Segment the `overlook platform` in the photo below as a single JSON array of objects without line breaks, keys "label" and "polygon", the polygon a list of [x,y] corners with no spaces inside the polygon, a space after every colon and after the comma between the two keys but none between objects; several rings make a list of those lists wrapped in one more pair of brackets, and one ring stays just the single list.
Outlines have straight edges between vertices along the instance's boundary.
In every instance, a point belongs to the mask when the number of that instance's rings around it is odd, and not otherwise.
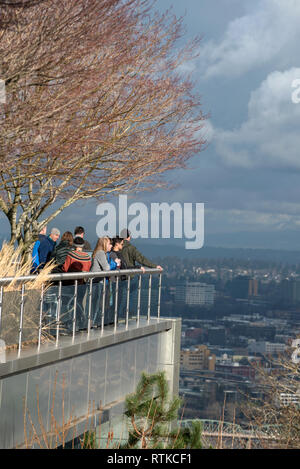
[{"label": "overlook platform", "polygon": [[[121,419],[125,396],[134,391],[143,371],[149,373],[165,371],[171,393],[178,394],[180,354],[181,320],[160,317],[160,306],[161,271],[152,269],[143,274],[138,270],[126,272],[127,278],[123,283],[126,300],[123,306],[123,313],[119,318],[120,304],[117,299],[119,292],[115,276],[113,302],[108,306],[114,314],[110,318],[111,323],[106,325],[105,310],[108,305],[102,290],[100,314],[95,322],[93,288],[98,289],[99,284],[93,283],[95,275],[86,274],[85,308],[81,321],[82,330],[76,330],[77,318],[73,308],[70,315],[63,316],[64,277],[58,278],[57,297],[50,310],[55,303],[55,317],[51,324],[53,335],[42,341],[44,324],[48,321],[42,291],[38,302],[39,306],[32,331],[25,319],[28,309],[25,285],[28,279],[20,280],[19,300],[20,312],[16,316],[17,325],[15,345],[3,346],[5,335],[0,327],[2,346],[0,354],[0,448],[28,447],[32,448],[49,447],[56,438],[68,443],[83,434],[87,428],[111,427]],[[5,317],[5,282],[2,280],[1,297],[2,327],[9,323]],[[158,291],[154,292],[152,276],[159,274]],[[137,287],[131,290],[134,276],[138,279]],[[74,281],[83,278],[78,274],[71,274]],[[73,287],[76,308],[76,282]],[[148,288],[143,287],[141,275]]]}]

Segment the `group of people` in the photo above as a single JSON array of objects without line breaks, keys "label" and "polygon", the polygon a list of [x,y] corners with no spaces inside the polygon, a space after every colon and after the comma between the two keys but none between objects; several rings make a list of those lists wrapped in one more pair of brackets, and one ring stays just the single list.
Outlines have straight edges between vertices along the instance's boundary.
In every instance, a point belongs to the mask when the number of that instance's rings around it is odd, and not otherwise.
[{"label": "group of people", "polygon": [[88,241],[84,239],[85,231],[82,226],[77,226],[74,231],[74,236],[69,230],[63,234],[59,243],[60,231],[53,227],[48,237],[46,234],[46,227],[40,232],[38,240],[34,244],[32,255],[32,266],[31,273],[38,273],[49,261],[53,260],[54,264],[53,273],[80,272],[97,272],[121,269],[133,269],[139,266],[143,271],[145,267],[162,269],[162,267],[153,263],[140,253],[137,248],[130,243],[131,235],[128,229],[122,230],[119,237],[111,238],[105,237],[99,238],[91,255],[92,250]]},{"label": "group of people", "polygon": [[[126,229],[121,231],[120,235],[113,238],[105,237],[99,238],[93,251],[88,241],[84,239],[85,231],[82,226],[77,226],[74,231],[74,235],[69,231],[64,232],[59,242],[60,232],[57,228],[53,228],[47,237],[46,228],[41,231],[38,239],[34,245],[32,255],[32,273],[38,273],[49,261],[53,260],[53,266],[52,273],[85,272],[95,272],[110,271],[120,269],[140,269],[145,273],[145,267],[162,269],[162,267],[153,263],[142,254],[131,242],[131,233]],[[92,307],[93,327],[100,326],[102,321],[102,309],[104,294],[104,282],[106,282],[105,307],[105,324],[112,324],[114,320],[114,312],[115,308],[114,301],[115,285],[114,278],[103,280],[105,279],[97,277],[93,280]],[[74,292],[70,286],[74,284],[74,280],[63,280],[63,284],[61,309],[64,314],[64,321],[67,329],[71,327],[72,306],[74,301]],[[85,300],[87,292],[84,279],[79,279],[78,283],[77,300],[77,329],[85,329],[87,325],[87,318]],[[121,276],[120,280],[118,300],[118,308],[119,318],[125,317],[126,303],[126,297],[124,286],[126,276]],[[50,322],[54,320],[57,303],[57,286],[52,286],[48,293],[49,301],[49,310]],[[130,294],[136,294],[137,284],[136,279],[133,278],[130,284]]]}]

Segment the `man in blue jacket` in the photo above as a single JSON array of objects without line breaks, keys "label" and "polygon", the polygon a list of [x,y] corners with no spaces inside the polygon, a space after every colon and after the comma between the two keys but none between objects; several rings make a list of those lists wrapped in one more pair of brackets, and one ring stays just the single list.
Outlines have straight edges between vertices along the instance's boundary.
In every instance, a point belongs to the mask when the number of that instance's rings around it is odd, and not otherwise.
[{"label": "man in blue jacket", "polygon": [[50,235],[42,240],[38,248],[39,264],[39,269],[42,269],[45,265],[50,259],[52,251],[53,251],[60,236],[60,231],[56,228],[52,228]]},{"label": "man in blue jacket", "polygon": [[46,237],[47,226],[46,226],[40,231],[38,239],[35,243],[33,247],[32,256],[32,264],[31,273],[36,273],[39,265],[40,264],[39,255],[38,249],[39,249],[41,243]]}]

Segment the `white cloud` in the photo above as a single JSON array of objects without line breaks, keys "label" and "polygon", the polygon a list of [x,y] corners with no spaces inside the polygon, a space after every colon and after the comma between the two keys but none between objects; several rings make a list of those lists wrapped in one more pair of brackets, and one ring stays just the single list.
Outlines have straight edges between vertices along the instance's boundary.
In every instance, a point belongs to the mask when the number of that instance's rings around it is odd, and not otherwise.
[{"label": "white cloud", "polygon": [[300,78],[300,68],[293,68],[283,72],[272,72],[262,83],[259,88],[252,92],[248,105],[248,119],[238,128],[231,130],[214,129],[214,142],[218,155],[226,165],[248,168],[260,167],[300,169],[300,134],[299,130],[300,118],[300,104],[292,103],[292,94],[294,90],[291,84],[296,78]]},{"label": "white cloud", "polygon": [[249,4],[251,9],[249,13],[230,22],[222,39],[218,42],[212,40],[205,43],[201,49],[199,64],[202,75],[205,79],[217,76],[237,77],[258,66],[262,66],[271,61],[279,62],[286,66],[295,65],[294,60],[298,58],[297,48],[300,38],[299,24],[300,20],[300,0],[252,0]]},{"label": "white cloud", "polygon": [[205,208],[205,216],[207,220],[209,219],[211,226],[215,222],[221,225],[223,230],[226,231],[229,226],[231,231],[240,231],[244,230],[253,231],[268,230],[299,229],[300,222],[299,207],[297,215],[293,215],[282,212],[284,208],[284,203],[283,206],[279,205],[277,207],[279,212],[275,212],[273,208],[271,211],[264,210],[260,211],[255,209],[251,210],[243,209],[244,210],[232,209],[221,209],[223,210]]}]

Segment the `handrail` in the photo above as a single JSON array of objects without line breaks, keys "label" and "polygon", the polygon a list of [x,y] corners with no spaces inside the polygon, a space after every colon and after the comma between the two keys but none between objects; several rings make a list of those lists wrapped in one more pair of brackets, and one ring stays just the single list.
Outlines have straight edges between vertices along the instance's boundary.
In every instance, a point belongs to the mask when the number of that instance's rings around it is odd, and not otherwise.
[{"label": "handrail", "polygon": [[[56,273],[47,275],[45,282],[49,280],[57,281],[86,279],[103,277],[104,278],[108,277],[134,275],[139,275],[143,274],[142,269],[119,269],[115,270],[96,272],[86,272]],[[19,283],[33,281],[37,279],[38,275],[34,274],[30,275],[17,277],[10,277],[0,278],[0,286],[4,286],[12,282]],[[155,268],[145,268],[145,274],[151,274],[162,273],[163,270]]]},{"label": "handrail", "polygon": [[[103,335],[105,325],[114,325],[113,333],[117,332],[120,323],[127,330],[131,319],[136,320],[136,327],[139,327],[141,316],[141,291],[148,290],[143,315],[149,324],[151,317],[151,309],[157,320],[160,319],[162,269],[154,268],[119,269],[111,271],[91,272],[78,272],[49,274],[41,281],[41,287],[32,290],[26,288],[26,284],[37,279],[39,274],[16,277],[0,278],[0,339],[5,339],[5,302],[6,296],[5,287],[14,282],[16,289],[7,293],[21,295],[21,302],[18,298],[14,299],[14,315],[15,329],[18,333],[17,347],[19,358],[24,344],[28,342],[28,334],[35,335],[29,339],[37,344],[37,351],[41,349],[42,339],[42,331],[46,329],[48,335],[52,336],[58,347],[61,335],[71,335],[74,341],[77,332],[86,330],[88,338],[92,328],[100,328]],[[26,299],[30,292],[40,292],[40,297],[37,306],[29,306]],[[157,300],[153,303],[152,275],[159,275],[157,294]],[[34,316],[38,317],[34,326],[26,327],[26,320]],[[142,290],[142,276],[149,276],[148,285]],[[136,276],[138,276],[138,282],[134,282]],[[105,281],[95,281],[101,278]],[[9,313],[11,318],[11,305]],[[21,293],[18,291],[21,285]],[[11,332],[11,321],[9,327]],[[113,281],[108,281],[109,277]],[[39,311],[34,311],[35,307]]]}]

